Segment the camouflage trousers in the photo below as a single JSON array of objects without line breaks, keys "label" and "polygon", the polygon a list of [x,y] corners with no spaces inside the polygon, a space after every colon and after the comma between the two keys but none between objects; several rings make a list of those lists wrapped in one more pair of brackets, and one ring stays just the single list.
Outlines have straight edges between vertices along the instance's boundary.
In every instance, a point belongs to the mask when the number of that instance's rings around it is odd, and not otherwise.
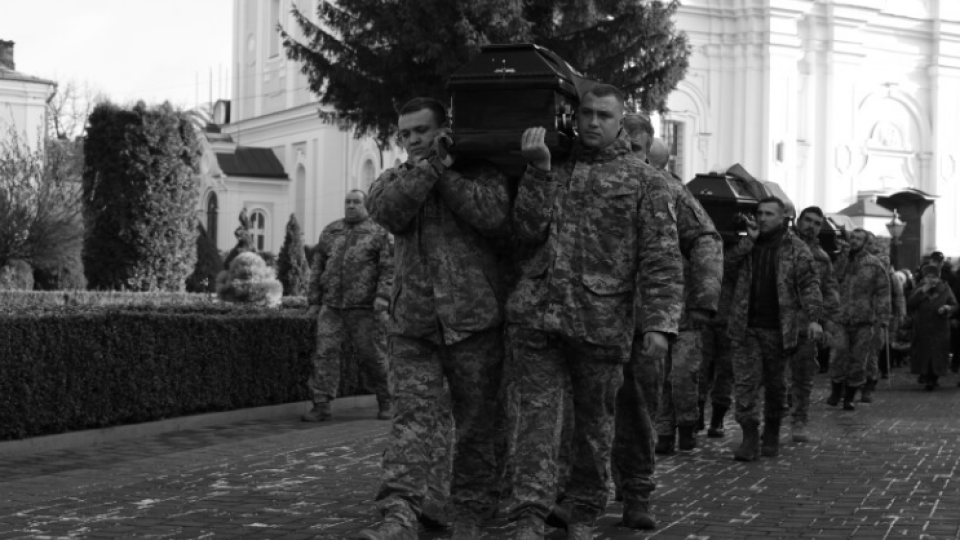
[{"label": "camouflage trousers", "polygon": [[699,392],[698,381],[702,358],[702,342],[700,330],[681,330],[676,342],[672,344],[664,363],[665,371],[662,383],[659,410],[656,419],[658,435],[672,436],[679,425],[690,426],[695,425],[699,415],[698,402]]},{"label": "camouflage trousers", "polygon": [[655,452],[656,435],[653,420],[657,415],[663,359],[642,354],[643,343],[641,337],[636,337],[633,343],[630,360],[623,368],[623,383],[617,394],[617,404],[611,466],[614,482],[626,502],[648,501],[656,486],[653,477],[655,465]]},{"label": "camouflage trousers", "polygon": [[859,387],[863,385],[866,379],[866,367],[871,354],[875,353],[876,348],[874,334],[875,330],[872,325],[844,325],[838,327],[837,331],[842,333],[842,340],[847,346],[834,349],[834,355],[831,359],[830,366],[830,377],[833,382],[845,383],[851,387]]},{"label": "camouflage trousers", "polygon": [[385,352],[383,331],[374,311],[369,309],[340,309],[322,306],[319,314],[317,330],[317,344],[313,359],[313,371],[307,384],[314,402],[329,401],[336,397],[340,384],[342,345],[345,339],[349,339],[354,345],[361,368],[366,370],[378,400],[382,403],[390,400],[389,377],[389,360]]},{"label": "camouflage trousers", "polygon": [[818,353],[817,342],[801,336],[796,352],[790,356],[788,365],[790,385],[789,389],[792,400],[792,408],[790,412],[793,425],[806,425],[809,420],[810,397],[813,389],[815,376],[819,371],[819,364],[817,360]]},{"label": "camouflage trousers", "polygon": [[[450,497],[455,519],[478,520],[488,517],[496,507],[497,468],[495,446],[496,441],[498,402],[503,356],[502,329],[496,328],[475,334],[457,343],[448,345],[430,340],[403,336],[390,336],[390,350],[394,380],[395,412],[388,447],[384,453],[380,487],[376,497],[378,508],[388,519],[415,528],[417,516],[425,509],[424,504],[436,499],[430,492],[442,489],[447,463],[445,456],[451,438],[455,438],[450,486]],[[446,379],[454,425],[449,424],[449,409],[444,405]]]},{"label": "camouflage trousers", "polygon": [[880,379],[880,373],[879,362],[881,351],[885,344],[885,331],[881,328],[875,327],[873,335],[874,337],[874,343],[865,365],[865,379],[876,380]]},{"label": "camouflage trousers", "polygon": [[510,516],[513,521],[529,514],[544,518],[553,506],[558,488],[558,456],[561,443],[564,392],[557,391],[570,384],[573,405],[574,424],[571,453],[573,457],[564,505],[570,508],[569,521],[573,523],[592,523],[605,509],[608,496],[608,469],[614,432],[616,397],[623,378],[622,364],[628,360],[628,352],[622,347],[603,347],[524,327],[510,326],[510,339],[517,368],[512,382],[519,399],[519,423],[517,430],[514,489],[510,501]]},{"label": "camouflage trousers", "polygon": [[699,401],[707,402],[708,397],[714,406],[719,406],[727,409],[731,406],[734,380],[732,361],[732,346],[724,328],[708,326],[702,330],[702,359],[699,380]]},{"label": "camouflage trousers", "polygon": [[747,328],[744,341],[734,344],[733,357],[733,366],[735,382],[736,420],[739,424],[759,424],[759,402],[761,385],[764,389],[764,418],[782,418],[786,410],[786,394],[785,369],[787,355],[783,348],[782,334],[780,329],[752,328]]}]

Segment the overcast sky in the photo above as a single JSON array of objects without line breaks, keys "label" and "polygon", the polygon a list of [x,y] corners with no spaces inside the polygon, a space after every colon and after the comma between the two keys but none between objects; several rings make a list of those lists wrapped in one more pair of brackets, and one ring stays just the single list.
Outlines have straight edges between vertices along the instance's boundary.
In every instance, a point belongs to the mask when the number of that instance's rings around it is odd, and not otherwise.
[{"label": "overcast sky", "polygon": [[209,101],[211,69],[213,98],[229,98],[230,90],[228,72],[231,62],[233,0],[0,0],[0,39],[15,41],[15,68],[20,72],[65,83],[69,81],[85,82],[108,95],[112,100],[123,103],[140,99],[152,104],[166,100],[187,108],[193,107],[198,97],[201,102]]}]

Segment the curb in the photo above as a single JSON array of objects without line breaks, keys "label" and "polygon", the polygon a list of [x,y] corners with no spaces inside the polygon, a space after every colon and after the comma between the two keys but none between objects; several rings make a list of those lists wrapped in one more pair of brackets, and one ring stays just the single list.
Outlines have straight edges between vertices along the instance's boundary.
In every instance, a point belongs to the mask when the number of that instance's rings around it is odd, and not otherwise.
[{"label": "curb", "polygon": [[[298,416],[310,410],[312,401],[303,401],[276,405],[186,416],[136,424],[41,436],[20,440],[0,441],[0,457],[5,457],[98,445],[127,439],[147,437],[166,433],[232,423],[273,418]],[[374,407],[378,404],[375,395],[362,395],[335,399],[332,404],[333,412],[339,412],[361,408]]]}]

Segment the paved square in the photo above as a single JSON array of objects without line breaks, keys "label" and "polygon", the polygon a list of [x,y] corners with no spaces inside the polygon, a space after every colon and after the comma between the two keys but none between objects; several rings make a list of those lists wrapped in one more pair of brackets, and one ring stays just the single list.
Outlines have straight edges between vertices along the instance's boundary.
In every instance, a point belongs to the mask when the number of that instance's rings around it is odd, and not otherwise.
[{"label": "paved square", "polygon": [[[306,425],[296,418],[251,422],[187,431],[72,450],[0,459],[0,539],[112,538],[224,539],[228,538],[347,539],[377,520],[372,501],[389,423],[374,420],[374,408],[342,414],[334,423]],[[859,405],[857,412],[843,412],[822,403],[827,382],[821,374],[812,410],[814,443],[784,443],[781,457],[746,464],[733,461],[730,450],[739,442],[739,429],[728,420],[728,437],[719,441],[701,437],[699,449],[660,460],[654,506],[660,528],[647,534],[618,527],[620,505],[612,502],[598,529],[597,539],[644,538],[697,540],[767,538],[956,539],[960,537],[960,393],[953,375],[935,392],[925,392],[901,369],[891,390],[883,380],[872,405]],[[488,523],[485,539],[507,538],[504,521]],[[422,539],[448,538],[448,534],[421,534]],[[558,530],[550,538],[564,538]]]}]

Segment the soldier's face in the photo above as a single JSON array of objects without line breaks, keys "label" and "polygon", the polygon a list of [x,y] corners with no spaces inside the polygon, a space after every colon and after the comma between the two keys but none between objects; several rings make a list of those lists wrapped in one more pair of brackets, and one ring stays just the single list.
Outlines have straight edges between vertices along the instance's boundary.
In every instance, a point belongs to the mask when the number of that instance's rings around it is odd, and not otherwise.
[{"label": "soldier's face", "polygon": [[358,192],[350,192],[345,199],[345,216],[349,219],[366,219],[368,212],[365,206],[364,195]]},{"label": "soldier's face", "polygon": [[428,109],[424,109],[401,116],[398,123],[398,138],[400,146],[405,150],[412,161],[418,161],[428,156],[433,141],[439,133],[441,129],[432,111]]},{"label": "soldier's face", "polygon": [[851,251],[857,252],[861,250],[865,247],[867,240],[867,236],[865,232],[861,231],[853,231],[850,236],[850,245]]},{"label": "soldier's face", "polygon": [[803,237],[811,238],[818,236],[821,230],[823,223],[823,218],[812,212],[807,212],[801,216],[797,223],[797,229]]},{"label": "soldier's face", "polygon": [[577,119],[578,133],[582,144],[588,148],[598,149],[606,147],[615,141],[622,125],[623,113],[623,108],[614,95],[598,97],[592,94],[586,94],[582,100],[578,112]]},{"label": "soldier's face", "polygon": [[771,202],[759,204],[756,213],[756,220],[760,233],[769,233],[775,231],[783,225],[784,221],[784,212],[778,204]]}]

